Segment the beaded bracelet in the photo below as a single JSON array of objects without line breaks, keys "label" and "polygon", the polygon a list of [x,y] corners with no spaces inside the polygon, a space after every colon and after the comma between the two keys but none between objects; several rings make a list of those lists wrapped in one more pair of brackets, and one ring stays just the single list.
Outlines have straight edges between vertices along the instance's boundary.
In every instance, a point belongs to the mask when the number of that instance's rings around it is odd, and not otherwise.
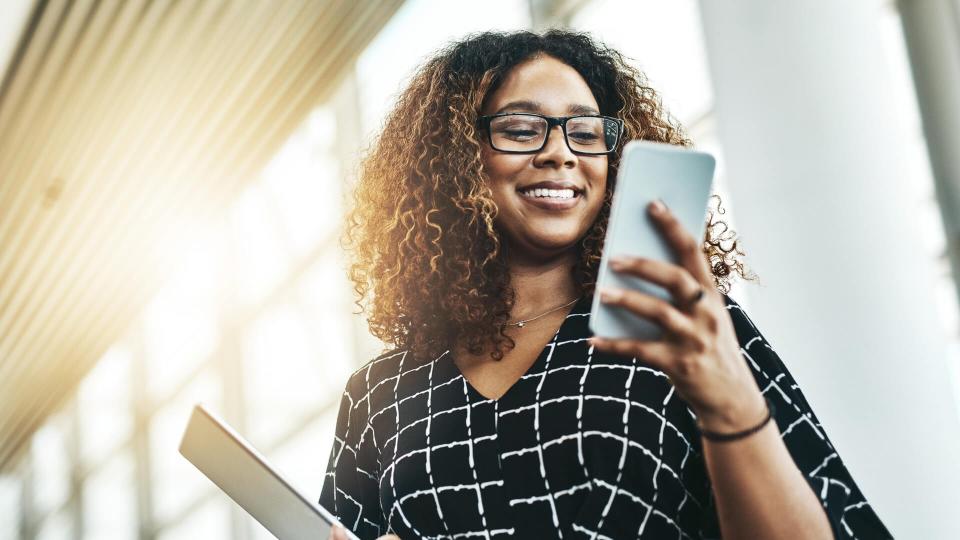
[{"label": "beaded bracelet", "polygon": [[699,422],[697,426],[702,436],[709,440],[717,442],[727,442],[744,438],[762,429],[773,417],[775,413],[775,408],[772,402],[767,398],[764,399],[767,404],[767,415],[760,423],[753,427],[738,432],[726,434],[709,431],[700,427]]}]

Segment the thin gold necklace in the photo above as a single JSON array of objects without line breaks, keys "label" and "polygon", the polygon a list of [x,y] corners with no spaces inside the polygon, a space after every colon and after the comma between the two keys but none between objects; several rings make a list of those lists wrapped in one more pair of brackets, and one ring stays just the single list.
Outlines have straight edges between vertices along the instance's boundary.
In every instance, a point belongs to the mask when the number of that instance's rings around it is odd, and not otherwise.
[{"label": "thin gold necklace", "polygon": [[540,318],[544,316],[569,306],[575,303],[580,298],[579,296],[564,304],[551,309],[534,317],[515,322],[505,323],[505,326],[516,326],[520,328],[524,327],[525,324]]}]

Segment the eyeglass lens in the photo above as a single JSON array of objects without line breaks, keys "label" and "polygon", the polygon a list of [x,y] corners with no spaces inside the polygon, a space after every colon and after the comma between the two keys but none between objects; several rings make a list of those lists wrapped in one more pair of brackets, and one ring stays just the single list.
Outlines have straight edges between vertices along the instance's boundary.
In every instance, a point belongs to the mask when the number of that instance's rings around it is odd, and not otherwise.
[{"label": "eyeglass lens", "polygon": [[[543,146],[550,125],[545,118],[529,115],[517,114],[497,117],[490,121],[490,131],[492,144],[495,149],[503,151],[537,151]],[[570,118],[566,124],[567,141],[571,150],[584,153],[607,153],[615,147],[619,130],[617,122],[601,117],[586,116]]]}]

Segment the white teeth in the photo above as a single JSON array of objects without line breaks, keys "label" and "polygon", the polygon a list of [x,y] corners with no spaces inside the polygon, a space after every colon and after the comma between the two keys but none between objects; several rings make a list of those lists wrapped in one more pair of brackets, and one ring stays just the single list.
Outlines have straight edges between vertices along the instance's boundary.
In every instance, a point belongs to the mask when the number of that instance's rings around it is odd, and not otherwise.
[{"label": "white teeth", "polygon": [[528,190],[521,192],[522,195],[537,198],[550,198],[567,199],[572,198],[576,195],[573,189],[558,189],[560,190],[536,188],[536,189]]}]

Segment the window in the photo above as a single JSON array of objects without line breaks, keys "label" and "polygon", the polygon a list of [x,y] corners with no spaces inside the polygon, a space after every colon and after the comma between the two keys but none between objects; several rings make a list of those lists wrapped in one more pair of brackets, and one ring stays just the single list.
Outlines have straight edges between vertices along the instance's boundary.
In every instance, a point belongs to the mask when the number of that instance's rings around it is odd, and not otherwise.
[{"label": "window", "polygon": [[138,537],[137,502],[134,479],[135,471],[134,456],[130,450],[126,450],[111,458],[108,462],[85,479],[83,486],[83,513],[84,537],[91,538],[132,539]]},{"label": "window", "polygon": [[[36,537],[39,540],[71,540],[75,537],[74,532],[74,525],[67,509],[63,509],[47,517],[42,523]],[[123,538],[119,536],[115,538]]]},{"label": "window", "polygon": [[490,30],[516,30],[528,28],[530,24],[528,0],[491,0],[483,2],[431,2],[423,0],[412,0],[406,2],[371,43],[357,61],[363,133],[368,136],[380,126],[396,95],[417,67],[425,58],[451,41],[462,38],[469,33]]},{"label": "window", "polygon": [[231,538],[230,519],[230,508],[234,503],[224,495],[218,491],[216,495],[204,500],[201,506],[187,516],[184,520],[161,532],[158,536],[158,540],[180,540],[188,538],[207,539],[222,539]]},{"label": "window", "polygon": [[20,499],[22,484],[19,478],[11,474],[0,475],[0,538],[17,538],[19,535],[19,517],[21,513]]},{"label": "window", "polygon": [[204,235],[199,231],[201,239],[186,251],[182,264],[149,304],[144,315],[143,331],[147,372],[147,390],[153,401],[166,398],[212,354],[220,338],[218,320],[218,303],[222,296],[220,280],[223,274],[222,250],[211,234]]},{"label": "window", "polygon": [[278,215],[285,245],[299,258],[307,255],[330,236],[336,234],[340,223],[343,193],[340,163],[333,154],[337,140],[337,129],[335,113],[328,107],[320,107],[311,113],[301,127],[291,138],[263,171],[263,195],[270,199],[264,203],[271,205]]},{"label": "window", "polygon": [[66,502],[70,494],[70,464],[67,452],[67,443],[63,426],[63,417],[59,416],[52,419],[34,434],[31,446],[31,456],[33,460],[34,499],[33,504],[35,511],[41,515],[53,512]]},{"label": "window", "polygon": [[199,402],[207,405],[216,412],[220,412],[220,404],[222,399],[220,378],[213,369],[207,368],[200,374],[170,403],[161,408],[150,420],[149,435],[151,462],[151,473],[150,477],[156,520],[161,524],[177,517],[206,492],[217,488],[188,461],[180,455],[178,450],[180,439],[194,405]]},{"label": "window", "polygon": [[91,467],[102,461],[113,451],[128,440],[133,431],[133,413],[131,409],[131,394],[130,390],[132,355],[128,348],[122,344],[117,344],[110,349],[81,383],[77,395],[77,403],[79,415],[79,430],[80,456],[82,464]]}]

